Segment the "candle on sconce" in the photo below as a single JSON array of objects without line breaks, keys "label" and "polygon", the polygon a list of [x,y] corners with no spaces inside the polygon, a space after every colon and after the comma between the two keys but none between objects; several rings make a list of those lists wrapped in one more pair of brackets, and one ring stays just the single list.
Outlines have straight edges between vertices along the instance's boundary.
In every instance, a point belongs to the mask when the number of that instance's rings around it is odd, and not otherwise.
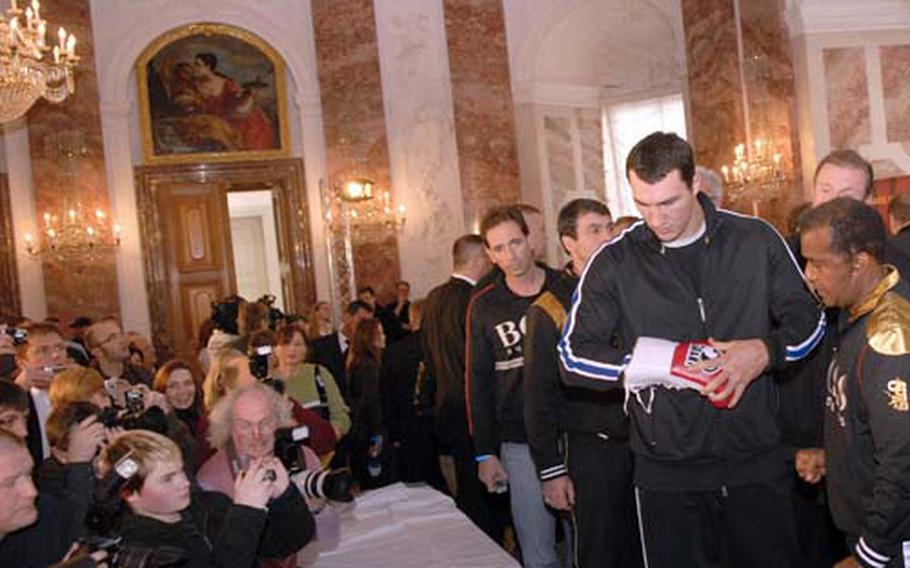
[{"label": "candle on sconce", "polygon": [[402,204],[398,206],[398,210],[399,214],[403,216],[405,214],[406,210],[405,205]]},{"label": "candle on sconce", "polygon": [[46,227],[49,227],[51,222],[51,217],[50,213],[46,212],[43,215],[44,222]]},{"label": "candle on sconce", "polygon": [[745,144],[741,143],[735,147],[735,152],[736,160],[739,161],[743,160],[745,155]]},{"label": "candle on sconce", "polygon": [[762,139],[757,139],[754,143],[756,153],[755,158],[760,159],[763,154],[763,150],[765,143]]},{"label": "candle on sconce", "polygon": [[725,165],[721,166],[721,170],[724,180],[725,183],[729,183],[730,179],[729,175],[730,173],[729,168]]}]

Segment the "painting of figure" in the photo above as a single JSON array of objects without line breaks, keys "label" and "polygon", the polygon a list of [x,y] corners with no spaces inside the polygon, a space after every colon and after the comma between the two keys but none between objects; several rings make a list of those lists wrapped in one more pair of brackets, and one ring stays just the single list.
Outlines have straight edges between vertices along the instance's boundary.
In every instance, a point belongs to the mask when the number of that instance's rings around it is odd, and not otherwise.
[{"label": "painting of figure", "polygon": [[263,158],[285,155],[287,137],[284,110],[284,69],[280,57],[260,39],[242,30],[216,24],[198,24],[166,34],[145,51],[137,67],[146,159],[150,162],[198,161]]}]

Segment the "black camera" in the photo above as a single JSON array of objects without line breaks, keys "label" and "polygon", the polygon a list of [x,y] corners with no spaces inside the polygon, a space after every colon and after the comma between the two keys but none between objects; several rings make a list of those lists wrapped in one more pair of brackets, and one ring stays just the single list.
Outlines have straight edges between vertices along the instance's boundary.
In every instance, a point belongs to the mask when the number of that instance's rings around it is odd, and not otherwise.
[{"label": "black camera", "polygon": [[354,499],[351,490],[352,478],[348,469],[331,470],[306,470],[300,450],[300,446],[309,436],[309,430],[305,425],[294,428],[286,428],[278,429],[275,434],[275,446],[274,453],[291,475],[298,474],[296,481],[307,497],[317,497],[340,502],[349,502]]},{"label": "black camera", "polygon": [[23,328],[13,327],[6,327],[4,330],[5,333],[12,338],[15,346],[18,346],[27,342],[28,338],[28,334],[27,330]]},{"label": "black camera", "polygon": [[238,335],[238,318],[240,305],[245,304],[245,299],[238,295],[232,295],[219,302],[214,302],[211,304],[212,312],[211,318],[214,328],[229,334]]},{"label": "black camera", "polygon": [[89,536],[81,539],[80,546],[89,554],[96,551],[103,550],[109,554],[106,561],[108,568],[155,568],[178,567],[184,565],[188,559],[184,550],[178,548],[163,546],[152,548],[136,546],[122,546],[122,537]]},{"label": "black camera", "polygon": [[249,365],[251,374],[261,380],[266,380],[269,376],[269,359],[273,351],[271,344],[255,347],[251,347],[249,353]]}]

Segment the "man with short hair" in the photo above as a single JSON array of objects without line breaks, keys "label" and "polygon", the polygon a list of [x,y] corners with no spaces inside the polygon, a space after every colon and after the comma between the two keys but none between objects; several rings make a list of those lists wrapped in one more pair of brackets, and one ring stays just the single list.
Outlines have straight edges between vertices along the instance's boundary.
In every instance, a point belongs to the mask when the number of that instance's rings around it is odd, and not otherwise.
[{"label": "man with short hair", "polygon": [[565,205],[558,214],[559,239],[570,259],[562,278],[544,292],[528,310],[524,376],[525,422],[530,447],[541,483],[545,502],[554,509],[573,512],[575,542],[574,551],[575,565],[579,568],[610,566],[632,567],[641,565],[641,561],[632,483],[632,457],[628,442],[628,420],[624,412],[622,392],[593,393],[585,389],[564,387],[560,382],[557,344],[582,270],[596,250],[611,238],[611,218],[609,209],[601,202],[590,199],[576,199]]},{"label": "man with short hair", "polygon": [[557,272],[535,263],[528,237],[529,229],[519,207],[499,207],[484,215],[480,228],[487,254],[502,272],[487,286],[475,292],[470,301],[467,319],[467,398],[468,422],[474,443],[475,459],[478,463],[478,476],[490,492],[502,492],[508,484],[512,514],[525,567],[559,567],[555,546],[555,517],[545,506],[528,445],[524,422],[523,383],[524,364],[523,341],[527,308],[559,277]]},{"label": "man with short hair", "polygon": [[[824,333],[825,322],[779,234],[763,220],[715,209],[709,198],[692,190],[695,165],[691,146],[675,134],[656,132],[639,141],[629,154],[625,168],[642,220],[597,251],[582,274],[558,349],[566,384],[609,391],[627,387],[634,395],[628,404],[632,422],[630,442],[635,455],[635,486],[646,566],[659,567],[758,566],[797,566],[798,551],[790,501],[788,469],[782,453],[776,414],[777,394],[769,373],[809,354]],[[639,344],[672,348],[663,365],[636,348]]]},{"label": "man with short hair", "polygon": [[27,444],[35,462],[39,463],[51,455],[45,428],[46,421],[51,411],[51,405],[48,393],[53,376],[68,367],[64,342],[56,327],[50,324],[32,324],[27,329],[27,341],[17,347],[17,360],[20,372],[15,382],[28,391],[30,399],[30,406],[28,416],[28,431]]},{"label": "man with short hair", "polygon": [[85,534],[84,518],[91,498],[94,481],[90,463],[86,460],[66,466],[64,489],[60,494],[42,493],[36,503],[38,493],[32,480],[33,461],[23,441],[4,430],[0,430],[0,557],[4,566],[48,566],[62,560],[72,544]]},{"label": "man with short hair", "polygon": [[334,378],[343,396],[347,397],[346,364],[347,353],[356,328],[361,320],[373,317],[375,309],[369,304],[360,300],[356,300],[349,303],[342,317],[342,325],[337,331],[313,341],[312,348],[312,357],[314,362],[328,369]]},{"label": "man with short hair", "polygon": [[456,239],[452,247],[453,271],[448,281],[432,289],[425,300],[422,322],[422,330],[427,367],[426,375],[435,389],[435,416],[434,425],[438,440],[451,451],[454,468],[455,486],[452,490],[456,504],[476,525],[495,541],[500,542],[503,528],[497,522],[493,504],[477,476],[477,468],[468,430],[465,393],[465,338],[467,310],[472,290],[476,283],[488,273],[491,266],[481,236],[469,234]]},{"label": "man with short hair", "polygon": [[105,379],[109,391],[113,393],[113,383],[119,380],[127,381],[130,385],[142,384],[151,387],[152,377],[150,373],[141,367],[130,362],[129,340],[122,331],[118,322],[112,318],[105,318],[89,326],[85,335],[86,344],[90,354],[94,359],[95,366]]},{"label": "man with short hair", "polygon": [[10,381],[0,379],[0,429],[10,433],[24,441],[26,440],[28,432],[27,425],[29,410],[29,394],[18,385]]},{"label": "man with short hair", "polygon": [[910,192],[894,195],[889,202],[888,211],[889,220],[892,236],[885,244],[885,260],[898,268],[902,278],[906,279],[910,278]]},{"label": "man with short hair", "polygon": [[815,172],[813,186],[813,207],[839,197],[847,197],[861,201],[869,201],[873,193],[874,174],[871,165],[857,151],[850,149],[838,149],[831,152],[819,162]]},{"label": "man with short hair", "polygon": [[807,263],[805,276],[827,306],[841,308],[828,372],[824,440],[826,456],[825,467],[830,507],[836,524],[846,535],[853,559],[837,566],[862,566],[866,568],[910,567],[910,406],[907,383],[910,378],[910,287],[891,267],[883,263],[885,229],[879,214],[871,207],[853,199],[839,198],[809,211],[803,219],[801,235],[802,250]]}]

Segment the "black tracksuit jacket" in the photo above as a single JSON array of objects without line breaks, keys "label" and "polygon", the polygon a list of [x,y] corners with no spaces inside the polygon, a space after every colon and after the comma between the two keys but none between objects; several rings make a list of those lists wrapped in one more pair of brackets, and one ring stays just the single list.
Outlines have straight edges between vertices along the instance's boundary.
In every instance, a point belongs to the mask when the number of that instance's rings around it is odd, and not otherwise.
[{"label": "black tracksuit jacket", "polygon": [[527,312],[527,331],[524,341],[525,364],[524,375],[524,413],[529,445],[541,482],[569,474],[559,440],[562,434],[570,433],[598,435],[611,442],[623,442],[628,440],[628,418],[623,410],[623,394],[619,389],[603,392],[595,392],[588,389],[563,385],[560,380],[557,346],[578,281],[577,276],[564,272],[559,279],[534,302]]},{"label": "black tracksuit jacket", "polygon": [[861,539],[852,552],[864,567],[908,565],[889,560],[910,557],[910,407],[908,403],[910,375],[910,286],[893,271],[858,309],[841,311],[835,335],[837,340],[828,374],[825,420],[826,480],[832,515],[838,527],[853,539]]},{"label": "black tracksuit jacket", "polygon": [[[507,287],[504,274],[498,273],[487,285],[478,289],[472,297],[468,308],[466,350],[466,393],[469,424],[476,456],[497,455],[501,442],[527,443],[524,421],[524,399],[522,383],[524,364],[523,341],[526,323],[525,318],[527,310],[540,294],[526,297],[515,294]],[[559,279],[559,273],[545,266],[541,266],[545,271],[545,282],[541,291],[550,288],[554,280]]]},{"label": "black tracksuit jacket", "polygon": [[[704,195],[698,196],[706,221],[699,290],[664,254],[663,245],[641,220],[595,253],[582,276],[558,350],[565,383],[607,390],[621,388],[623,366],[638,337],[649,336],[677,341],[763,339],[770,356],[769,368],[747,388],[736,408],[718,410],[696,391],[658,388],[640,394],[646,403],[653,393],[651,404],[629,403],[632,419],[630,442],[636,457],[636,485],[653,490],[711,490],[766,481],[786,474],[777,416],[777,390],[767,373],[806,356],[824,335],[825,321],[781,235],[762,220],[716,209]],[[616,333],[621,341],[610,340]]]}]

